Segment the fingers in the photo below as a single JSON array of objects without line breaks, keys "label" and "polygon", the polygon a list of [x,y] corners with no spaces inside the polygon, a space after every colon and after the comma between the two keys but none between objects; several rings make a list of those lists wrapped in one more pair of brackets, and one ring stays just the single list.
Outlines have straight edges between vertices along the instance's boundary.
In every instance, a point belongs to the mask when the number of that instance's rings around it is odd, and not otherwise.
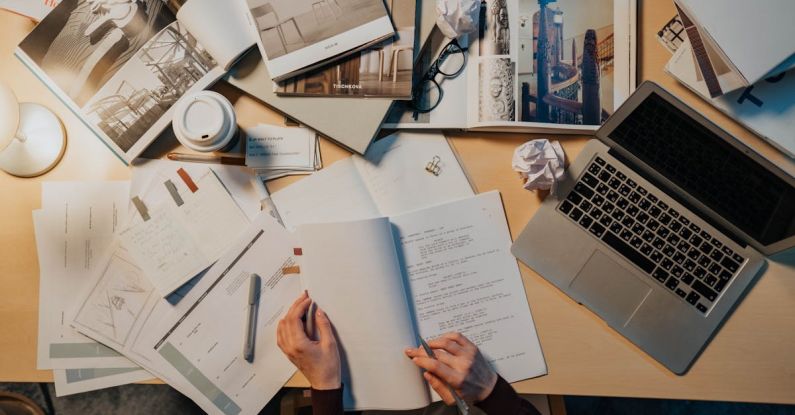
[{"label": "fingers", "polygon": [[451,405],[455,404],[455,398],[454,398],[446,384],[443,383],[439,378],[435,376],[430,372],[425,372],[423,375],[425,379],[443,400],[447,405]]},{"label": "fingers", "polygon": [[440,338],[434,339],[428,342],[428,345],[433,349],[441,349],[453,355],[462,355],[465,351],[461,344],[449,338],[441,337]]},{"label": "fingers", "polygon": [[311,304],[311,300],[308,295],[308,294],[305,290],[295,301],[291,306],[286,315],[284,319],[296,319],[300,320],[306,312]]},{"label": "fingers", "polygon": [[456,343],[462,347],[462,348],[467,349],[478,348],[473,343],[462,334],[457,332],[453,332],[449,333],[445,333],[435,340],[443,339],[450,340]]},{"label": "fingers", "polygon": [[316,327],[318,334],[318,340],[323,344],[328,344],[335,343],[336,339],[334,335],[330,320],[328,318],[327,314],[319,307],[317,307],[315,313],[315,321]]},{"label": "fingers", "polygon": [[438,360],[436,360],[426,357],[417,356],[412,358],[412,362],[421,368],[431,373],[445,382],[451,385],[455,386],[460,384],[460,375],[453,370],[452,368]]}]

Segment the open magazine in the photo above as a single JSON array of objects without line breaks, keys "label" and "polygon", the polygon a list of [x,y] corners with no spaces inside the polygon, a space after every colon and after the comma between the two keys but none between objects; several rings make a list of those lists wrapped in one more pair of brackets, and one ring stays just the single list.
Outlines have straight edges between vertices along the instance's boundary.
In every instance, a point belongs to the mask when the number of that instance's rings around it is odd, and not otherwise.
[{"label": "open magazine", "polygon": [[[457,77],[436,76],[443,95],[436,109],[426,113],[417,112],[407,103],[397,103],[385,122],[385,128],[468,129],[486,131],[512,131],[572,133],[594,132],[634,90],[636,82],[636,0],[559,0],[553,3],[541,0],[486,0],[482,6],[479,32],[458,40],[467,61]],[[423,75],[450,41],[437,32],[418,59],[419,71]],[[447,73],[454,73],[462,58],[454,53],[442,63],[441,70]]]},{"label": "open magazine", "polygon": [[393,38],[361,51],[332,64],[274,84],[274,92],[282,96],[353,97],[411,99],[414,62],[419,50],[416,33],[418,25],[417,0],[393,0],[388,3],[392,20],[396,29],[396,34]]},{"label": "open magazine", "polygon": [[221,2],[214,0],[190,0],[176,13],[162,0],[77,0],[62,2],[22,41],[16,51],[16,56],[24,63],[121,158],[129,163],[143,151],[170,123],[173,105],[184,95],[207,88],[219,79],[254,42],[246,26],[244,10],[234,11],[239,2]]},{"label": "open magazine", "polygon": [[256,33],[256,40],[264,60],[274,81],[281,81],[315,69],[394,36],[394,29],[383,0],[246,0],[249,25],[252,31]]}]

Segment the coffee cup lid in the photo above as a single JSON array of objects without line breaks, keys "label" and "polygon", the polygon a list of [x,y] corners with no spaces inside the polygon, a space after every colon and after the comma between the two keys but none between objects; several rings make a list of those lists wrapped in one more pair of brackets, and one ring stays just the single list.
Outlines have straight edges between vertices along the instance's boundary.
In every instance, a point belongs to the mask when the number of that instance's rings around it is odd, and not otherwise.
[{"label": "coffee cup lid", "polygon": [[219,150],[227,145],[232,139],[236,132],[236,117],[231,103],[224,96],[212,91],[201,91],[201,92],[185,97],[177,103],[174,110],[173,121],[174,132],[179,141],[185,146],[194,150],[207,152]]}]

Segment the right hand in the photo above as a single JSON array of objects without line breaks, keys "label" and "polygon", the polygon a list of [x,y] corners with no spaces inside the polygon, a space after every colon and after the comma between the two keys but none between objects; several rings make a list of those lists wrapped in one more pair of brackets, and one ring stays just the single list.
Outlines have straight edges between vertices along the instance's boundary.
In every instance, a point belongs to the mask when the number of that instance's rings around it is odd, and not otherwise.
[{"label": "right hand", "polygon": [[491,394],[498,380],[498,376],[480,352],[475,344],[459,333],[448,333],[428,342],[438,360],[431,359],[421,347],[406,349],[405,353],[416,365],[425,370],[424,376],[431,386],[442,398],[446,404],[452,405],[456,402],[446,385],[450,385],[460,397],[469,402],[479,402],[484,400]]},{"label": "right hand", "polygon": [[332,390],[341,388],[341,368],[339,352],[331,324],[326,313],[317,307],[315,314],[315,320],[318,336],[317,340],[310,339],[306,333],[302,319],[313,301],[305,290],[300,297],[295,301],[283,319],[279,322],[277,330],[277,344],[289,359],[306,377],[313,389],[320,390]]}]

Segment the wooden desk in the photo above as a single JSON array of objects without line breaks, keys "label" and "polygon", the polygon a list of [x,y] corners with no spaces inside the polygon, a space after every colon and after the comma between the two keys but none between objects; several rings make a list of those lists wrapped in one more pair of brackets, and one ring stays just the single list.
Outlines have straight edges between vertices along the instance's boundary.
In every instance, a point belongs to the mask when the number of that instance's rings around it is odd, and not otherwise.
[{"label": "wooden desk", "polygon": [[[579,306],[532,271],[522,266],[524,282],[549,368],[548,376],[515,384],[519,392],[530,393],[767,402],[795,404],[795,252],[770,261],[769,268],[686,376],[673,375],[609,328],[585,308]],[[127,179],[130,172],[109,150],[12,55],[14,47],[34,26],[26,20],[6,12],[0,12],[0,78],[11,84],[21,101],[33,101],[49,106],[63,119],[68,132],[68,145],[64,159],[53,171],[38,179],[19,179],[0,173],[0,354],[0,381],[51,381],[51,372],[35,370],[37,328],[38,270],[31,211],[40,207],[41,181],[70,180]],[[536,137],[529,135],[468,134],[454,136],[453,142],[479,191],[497,189],[502,193],[512,234],[517,236],[542,201],[536,193],[525,191],[510,164],[513,149],[525,141]],[[795,176],[795,163],[700,100],[662,72],[669,55],[655,40],[655,33],[674,13],[671,1],[640,0],[640,78],[653,80],[668,88]],[[259,122],[281,122],[282,118],[227,86],[220,85],[216,88],[231,97],[244,127]],[[574,159],[588,138],[584,137],[560,136],[568,157]],[[324,140],[320,145],[326,165],[347,155],[345,151]],[[157,155],[175,146],[174,140],[160,139],[148,152]],[[298,179],[289,178],[270,184],[273,191]],[[299,374],[290,381],[289,386],[306,386],[306,380]]]}]

